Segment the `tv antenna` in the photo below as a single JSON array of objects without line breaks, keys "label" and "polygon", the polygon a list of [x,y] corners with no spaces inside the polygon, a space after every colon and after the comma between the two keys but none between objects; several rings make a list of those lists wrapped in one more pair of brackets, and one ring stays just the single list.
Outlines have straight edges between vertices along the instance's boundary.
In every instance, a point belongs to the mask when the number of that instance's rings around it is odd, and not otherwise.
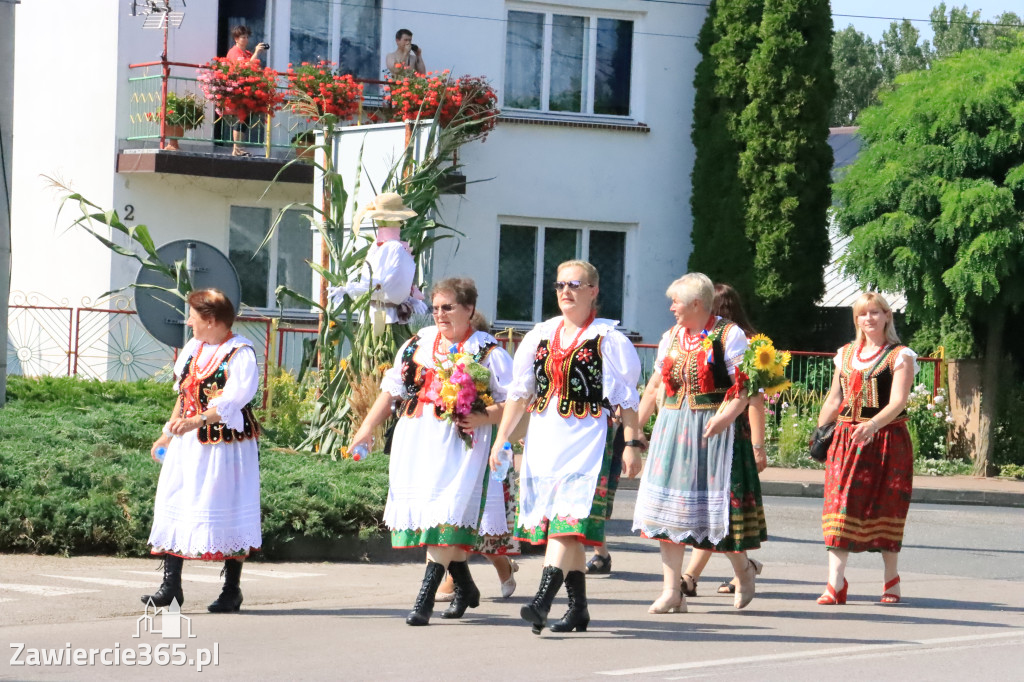
[{"label": "tv antenna", "polygon": [[185,12],[174,8],[179,1],[182,9],[186,7],[186,0],[132,0],[130,16],[145,15],[143,29],[163,29],[163,48],[161,56],[161,99],[159,133],[159,146],[162,150],[165,144],[167,128],[166,119],[166,106],[171,64],[168,60],[168,34],[169,28],[180,28]]}]

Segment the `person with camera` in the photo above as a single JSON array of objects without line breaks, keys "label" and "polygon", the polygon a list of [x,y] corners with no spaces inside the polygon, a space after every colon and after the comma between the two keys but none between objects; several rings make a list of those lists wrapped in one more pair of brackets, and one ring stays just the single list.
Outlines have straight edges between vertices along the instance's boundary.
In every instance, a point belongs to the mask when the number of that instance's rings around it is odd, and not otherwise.
[{"label": "person with camera", "polygon": [[[258,43],[254,52],[247,49],[251,35],[251,31],[247,26],[239,25],[232,30],[232,38],[235,44],[229,50],[226,56],[228,60],[241,62],[248,61],[258,65],[262,56],[269,50],[269,44],[264,42]],[[243,126],[247,129],[253,125],[249,122],[237,121],[232,127],[232,138],[234,143],[232,152],[232,156],[251,156],[240,146],[243,136]]]},{"label": "person with camera", "polygon": [[396,43],[396,50],[385,57],[388,72],[394,72],[397,66],[411,68],[416,74],[423,74],[427,72],[420,48],[411,42],[413,34],[410,30],[404,28],[398,30],[395,37]]},{"label": "person with camera", "polygon": [[827,455],[822,526],[829,557],[828,584],[816,603],[823,605],[845,605],[849,586],[844,574],[850,552],[881,552],[884,568],[883,605],[901,601],[897,563],[912,491],[913,475],[913,447],[906,423],[906,406],[917,369],[915,352],[900,343],[894,327],[892,309],[881,295],[867,291],[853,303],[853,318],[857,337],[837,351],[832,385],[818,417],[819,428],[835,422],[834,434]]}]

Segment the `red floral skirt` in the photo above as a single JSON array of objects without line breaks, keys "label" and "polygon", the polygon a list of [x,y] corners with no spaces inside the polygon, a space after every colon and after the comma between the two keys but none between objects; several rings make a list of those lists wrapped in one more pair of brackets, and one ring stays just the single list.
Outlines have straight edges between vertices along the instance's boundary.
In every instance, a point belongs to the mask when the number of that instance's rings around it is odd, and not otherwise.
[{"label": "red floral skirt", "polygon": [[822,526],[826,547],[854,552],[873,551],[897,552],[901,550],[905,522],[911,497],[913,477],[913,458],[912,443],[905,422],[892,423],[881,429],[869,443],[860,447],[852,445],[852,435],[857,424],[839,421],[828,453]]}]

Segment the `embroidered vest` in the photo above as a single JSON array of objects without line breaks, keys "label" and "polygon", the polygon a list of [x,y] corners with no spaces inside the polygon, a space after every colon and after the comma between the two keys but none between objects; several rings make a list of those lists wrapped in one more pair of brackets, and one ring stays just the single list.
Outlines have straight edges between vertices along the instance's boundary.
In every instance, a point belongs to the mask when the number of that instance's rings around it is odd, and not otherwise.
[{"label": "embroidered vest", "polygon": [[[843,346],[840,373],[840,382],[842,401],[838,421],[851,422],[867,421],[879,413],[889,403],[894,377],[894,363],[905,346],[895,345],[887,347],[871,367],[860,370],[854,369],[852,364],[855,351],[854,343]],[[905,420],[907,415],[905,410],[894,418],[893,422]],[[854,392],[856,381],[855,374],[860,374],[859,389]]]},{"label": "embroidered vest", "polygon": [[[221,394],[227,381],[229,369],[228,364],[230,359],[240,347],[236,347],[229,351],[215,368],[204,376],[197,376],[194,381],[190,379],[192,365],[196,360],[195,356],[190,357],[185,363],[179,387],[181,395],[179,417],[193,417],[197,412],[195,406],[199,405],[198,412],[206,412],[209,401]],[[239,431],[234,430],[221,423],[200,427],[197,431],[197,437],[200,443],[209,444],[228,443],[250,439],[258,439],[261,432],[260,426],[252,410],[251,405],[246,404],[241,410],[243,421],[243,429]]]},{"label": "embroidered vest", "polygon": [[[397,405],[395,414],[399,417],[418,417],[422,416],[423,403],[432,404],[421,397],[428,382],[433,380],[434,372],[432,368],[426,368],[415,362],[414,358],[420,339],[419,335],[413,335],[402,354],[401,374],[405,396]],[[488,342],[481,345],[479,349],[473,356],[474,361],[482,364],[485,359],[498,344],[493,342]],[[435,404],[435,416],[440,416],[441,408]]]},{"label": "embroidered vest", "polygon": [[[565,357],[559,366],[555,366],[549,347],[549,340],[542,340],[536,350],[534,366],[536,385],[536,397],[528,407],[529,412],[543,412],[552,400],[557,401],[558,414],[565,418],[572,416],[579,418],[589,416],[598,417],[602,414],[604,398],[601,346],[604,337],[600,335],[586,341]],[[561,374],[560,386],[552,379],[557,372]]]},{"label": "embroidered vest", "polygon": [[[726,392],[732,384],[726,365],[724,347],[725,340],[735,324],[721,317],[713,327],[707,337],[711,345],[710,351],[704,348],[693,351],[686,351],[681,347],[676,327],[673,328],[672,340],[663,363],[671,363],[669,370],[663,369],[663,381],[667,381],[675,392],[671,397],[667,390],[663,408],[668,409],[680,409],[684,404],[694,410],[717,409],[723,401]],[[712,363],[706,362],[709,351],[712,357]]]}]

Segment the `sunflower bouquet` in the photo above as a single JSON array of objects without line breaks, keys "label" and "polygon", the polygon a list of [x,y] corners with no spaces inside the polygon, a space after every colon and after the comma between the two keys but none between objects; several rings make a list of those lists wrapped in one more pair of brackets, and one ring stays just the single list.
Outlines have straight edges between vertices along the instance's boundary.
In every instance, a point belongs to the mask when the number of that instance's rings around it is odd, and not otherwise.
[{"label": "sunflower bouquet", "polygon": [[763,334],[757,334],[752,339],[738,368],[737,383],[742,385],[748,397],[752,397],[761,391],[770,394],[780,393],[788,388],[792,384],[785,376],[785,370],[791,359],[790,353],[776,350],[773,341]]},{"label": "sunflower bouquet", "polygon": [[[482,412],[489,406],[495,404],[490,392],[491,371],[472,358],[471,354],[452,351],[438,362],[433,378],[429,383],[425,395],[426,399],[434,404],[437,416],[453,423],[459,418],[474,411]],[[474,445],[474,435],[465,433],[460,430],[459,433],[468,448]]]}]

